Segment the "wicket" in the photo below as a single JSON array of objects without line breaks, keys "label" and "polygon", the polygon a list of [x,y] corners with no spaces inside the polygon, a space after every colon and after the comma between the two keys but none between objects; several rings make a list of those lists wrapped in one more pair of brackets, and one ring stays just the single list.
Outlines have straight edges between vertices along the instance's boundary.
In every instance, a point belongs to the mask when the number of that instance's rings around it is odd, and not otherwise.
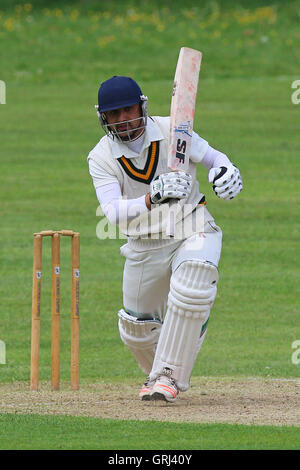
[{"label": "wicket", "polygon": [[59,390],[60,382],[60,236],[66,236],[71,237],[72,278],[71,309],[71,390],[79,390],[79,292],[80,272],[79,268],[80,260],[80,233],[69,230],[54,231],[50,230],[48,231],[42,231],[34,234],[33,273],[32,300],[32,319],[31,342],[31,362],[30,385],[31,390],[37,391],[39,387],[40,333],[41,296],[42,258],[42,241],[44,236],[52,236],[52,283],[51,306],[52,310],[51,321],[51,390]]}]

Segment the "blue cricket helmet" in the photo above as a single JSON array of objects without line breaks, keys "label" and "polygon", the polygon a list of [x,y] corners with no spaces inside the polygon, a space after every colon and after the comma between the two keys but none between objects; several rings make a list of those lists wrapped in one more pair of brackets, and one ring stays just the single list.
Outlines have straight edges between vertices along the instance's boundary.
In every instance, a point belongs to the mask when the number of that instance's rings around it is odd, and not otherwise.
[{"label": "blue cricket helmet", "polygon": [[[135,140],[139,135],[138,130],[144,130],[147,124],[147,119],[148,115],[147,106],[148,99],[147,96],[143,95],[139,85],[134,80],[129,77],[121,76],[114,76],[102,83],[98,92],[98,105],[96,105],[98,119],[103,129],[108,136],[113,139],[116,138],[121,141],[130,140]],[[127,134],[123,132],[119,134],[113,126],[108,124],[105,113],[113,110],[132,106],[139,103],[141,107],[141,118],[136,118],[130,121],[127,121]],[[129,129],[129,123],[133,121],[137,121],[137,125],[135,129],[133,128]]]},{"label": "blue cricket helmet", "polygon": [[134,80],[129,77],[121,76],[114,76],[102,83],[99,89],[98,94],[98,110],[100,113],[133,105],[142,102],[142,92],[138,84]]}]

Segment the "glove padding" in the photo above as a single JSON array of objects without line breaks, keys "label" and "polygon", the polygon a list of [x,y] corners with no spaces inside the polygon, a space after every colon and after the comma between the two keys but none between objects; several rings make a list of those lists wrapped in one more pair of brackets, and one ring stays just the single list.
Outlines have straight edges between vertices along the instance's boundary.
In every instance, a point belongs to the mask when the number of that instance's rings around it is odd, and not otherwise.
[{"label": "glove padding", "polygon": [[184,171],[173,171],[175,172],[165,173],[158,176],[150,183],[150,199],[152,204],[157,204],[165,202],[171,198],[178,199],[182,199],[186,197],[190,194],[192,186],[192,176]]},{"label": "glove padding", "polygon": [[212,168],[209,172],[208,178],[210,183],[213,183],[213,189],[216,195],[220,198],[226,200],[230,200],[234,198],[243,189],[243,185],[241,175],[237,167],[233,165],[229,167],[222,166],[217,168]]}]

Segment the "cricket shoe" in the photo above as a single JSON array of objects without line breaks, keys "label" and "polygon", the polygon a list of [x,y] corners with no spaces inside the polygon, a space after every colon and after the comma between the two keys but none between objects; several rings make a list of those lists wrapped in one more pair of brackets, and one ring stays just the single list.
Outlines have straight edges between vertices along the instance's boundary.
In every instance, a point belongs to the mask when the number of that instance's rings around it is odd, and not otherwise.
[{"label": "cricket shoe", "polygon": [[139,393],[139,398],[144,401],[148,401],[151,399],[151,395],[154,383],[156,382],[154,381],[150,381],[149,377],[147,377],[147,378],[141,389]]},{"label": "cricket shoe", "polygon": [[152,391],[150,397],[151,400],[162,400],[173,403],[176,399],[179,392],[175,382],[171,377],[171,373],[172,373],[171,369],[165,368],[163,371],[163,375],[159,376],[156,380],[153,386]]}]

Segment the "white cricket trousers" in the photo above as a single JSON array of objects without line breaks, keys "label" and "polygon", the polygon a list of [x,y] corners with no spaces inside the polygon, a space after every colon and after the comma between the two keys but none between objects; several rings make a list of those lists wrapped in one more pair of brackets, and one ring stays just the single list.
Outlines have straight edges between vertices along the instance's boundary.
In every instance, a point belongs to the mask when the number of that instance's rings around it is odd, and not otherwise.
[{"label": "white cricket trousers", "polygon": [[120,250],[121,254],[126,258],[123,275],[123,304],[126,311],[140,318],[147,317],[150,315],[163,321],[166,312],[171,276],[182,262],[193,260],[200,260],[208,262],[218,267],[221,252],[222,240],[222,230],[212,221],[206,221],[204,233],[195,234],[185,240],[177,240],[158,248],[142,251],[138,251],[132,248],[129,243],[122,246]]}]

